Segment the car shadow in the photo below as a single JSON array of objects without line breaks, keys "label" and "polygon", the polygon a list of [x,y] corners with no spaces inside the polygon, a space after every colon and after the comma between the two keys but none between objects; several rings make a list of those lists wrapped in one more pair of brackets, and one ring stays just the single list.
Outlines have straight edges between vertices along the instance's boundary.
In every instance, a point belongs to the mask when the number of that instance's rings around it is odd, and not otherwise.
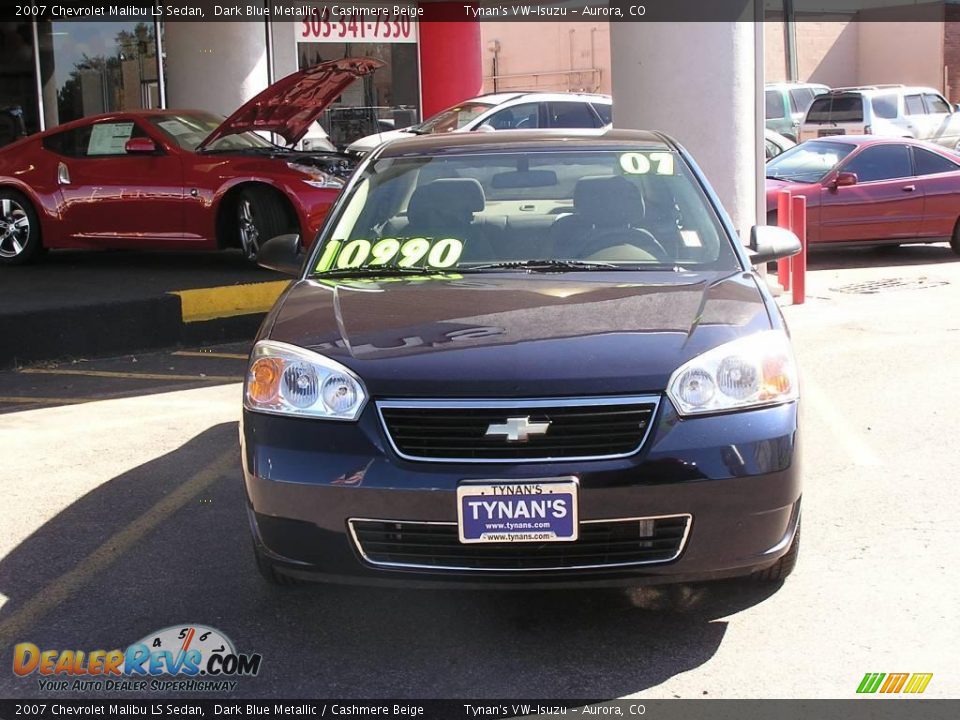
[{"label": "car shadow", "polygon": [[947,263],[960,261],[960,256],[953,252],[948,244],[907,244],[899,246],[881,246],[869,248],[857,248],[815,249],[808,254],[807,267],[809,271],[852,269],[875,267],[890,267]]},{"label": "car shadow", "polygon": [[[260,675],[241,679],[230,697],[474,698],[501,697],[607,699],[640,692],[710,661],[724,640],[728,616],[765,601],[778,587],[736,582],[627,590],[500,591],[418,590],[312,585],[283,588],[266,585],[254,569],[248,532],[235,422],[212,427],[171,452],[121,474],[74,501],[13,548],[0,562],[0,593],[8,598],[0,609],[0,666],[11,668],[13,644],[30,641],[43,649],[121,649],[154,631],[176,624],[195,623],[216,627],[232,639],[239,651],[263,655]],[[5,697],[52,697],[39,689],[36,675],[21,678],[0,672],[0,694]],[[85,697],[116,697],[118,693],[88,692]],[[74,697],[79,694],[68,690],[53,697]]]}]

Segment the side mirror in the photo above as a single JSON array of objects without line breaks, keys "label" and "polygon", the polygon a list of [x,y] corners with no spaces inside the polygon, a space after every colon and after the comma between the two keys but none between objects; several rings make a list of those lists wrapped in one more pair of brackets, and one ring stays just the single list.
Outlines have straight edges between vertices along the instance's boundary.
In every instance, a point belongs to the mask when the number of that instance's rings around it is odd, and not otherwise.
[{"label": "side mirror", "polygon": [[856,185],[859,180],[857,174],[852,172],[840,172],[830,184],[830,189],[834,191],[840,187],[846,187]]},{"label": "side mirror", "polygon": [[298,234],[286,234],[271,238],[263,244],[257,255],[257,264],[264,268],[277,271],[284,274],[294,276],[299,274],[304,258],[303,247]]},{"label": "side mirror", "polygon": [[146,137],[135,137],[127,140],[124,147],[125,153],[130,154],[157,154],[158,148],[153,139]]},{"label": "side mirror", "polygon": [[801,251],[801,243],[799,239],[792,231],[776,226],[758,225],[751,228],[750,251],[750,260],[753,265],[758,265],[794,255]]}]

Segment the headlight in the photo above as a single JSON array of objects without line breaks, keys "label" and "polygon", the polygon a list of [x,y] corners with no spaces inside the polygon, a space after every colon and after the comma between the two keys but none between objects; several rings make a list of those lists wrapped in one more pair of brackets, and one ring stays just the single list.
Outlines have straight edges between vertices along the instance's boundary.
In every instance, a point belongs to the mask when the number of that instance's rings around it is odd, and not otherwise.
[{"label": "headlight", "polygon": [[723,344],[685,363],[673,373],[668,384],[668,395],[681,416],[713,413],[771,405],[796,400],[798,396],[798,385],[796,367],[789,340],[783,331],[771,330]]},{"label": "headlight", "polygon": [[287,162],[287,166],[296,171],[309,176],[309,179],[304,179],[305,183],[314,187],[322,189],[341,189],[345,183],[343,179],[327,173],[320,169],[310,165],[294,162]]},{"label": "headlight", "polygon": [[254,347],[244,387],[244,406],[250,410],[277,414],[352,421],[357,419],[366,403],[367,395],[361,380],[344,366],[317,353],[281,342],[261,341]]}]

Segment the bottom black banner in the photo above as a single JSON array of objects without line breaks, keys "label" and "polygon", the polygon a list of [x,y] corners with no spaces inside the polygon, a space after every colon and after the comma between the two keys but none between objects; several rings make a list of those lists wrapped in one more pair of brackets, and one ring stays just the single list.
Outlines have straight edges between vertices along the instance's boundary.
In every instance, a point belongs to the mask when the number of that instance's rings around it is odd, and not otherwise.
[{"label": "bottom black banner", "polygon": [[433,700],[421,701],[399,700],[233,700],[227,701],[170,699],[104,700],[0,700],[0,719],[84,717],[113,718],[171,718],[194,717],[221,718],[283,718],[298,717],[394,720],[422,719],[435,720],[573,717],[618,717],[663,720],[745,720],[775,718],[779,720],[903,720],[913,718],[935,720],[960,717],[960,700],[890,700],[862,698],[853,700],[629,700],[595,701],[459,700]]}]

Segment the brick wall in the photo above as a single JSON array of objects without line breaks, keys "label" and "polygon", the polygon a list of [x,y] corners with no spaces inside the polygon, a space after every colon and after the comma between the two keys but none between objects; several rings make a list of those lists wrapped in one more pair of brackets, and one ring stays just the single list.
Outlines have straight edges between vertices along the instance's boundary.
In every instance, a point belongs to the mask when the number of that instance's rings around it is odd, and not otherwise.
[{"label": "brick wall", "polygon": [[960,103],[960,5],[948,4],[945,8],[944,41],[944,64],[947,68],[949,87],[945,89],[951,103]]}]

